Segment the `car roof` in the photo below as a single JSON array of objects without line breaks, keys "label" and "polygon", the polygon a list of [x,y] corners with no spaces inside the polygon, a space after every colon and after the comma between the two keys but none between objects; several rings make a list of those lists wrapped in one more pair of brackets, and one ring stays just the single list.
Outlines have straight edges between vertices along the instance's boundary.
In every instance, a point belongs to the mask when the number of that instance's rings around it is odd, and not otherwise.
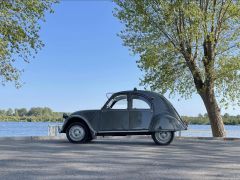
[{"label": "car roof", "polygon": [[[140,90],[135,89],[133,90],[126,91],[122,91],[115,93],[113,93],[111,97],[123,94],[134,94],[134,93],[142,95],[148,98],[154,106],[155,112],[155,114],[157,114],[169,112],[171,114],[176,114],[176,116],[179,116],[177,112],[170,102],[162,95],[155,92]],[[106,105],[108,102],[107,100]],[[110,98],[109,99],[110,101]]]},{"label": "car roof", "polygon": [[126,91],[122,91],[115,93],[114,94],[114,95],[119,94],[135,93],[141,94],[146,96],[150,98],[158,98],[156,97],[161,98],[165,97],[164,96],[155,92],[148,91],[142,90],[130,90]]}]

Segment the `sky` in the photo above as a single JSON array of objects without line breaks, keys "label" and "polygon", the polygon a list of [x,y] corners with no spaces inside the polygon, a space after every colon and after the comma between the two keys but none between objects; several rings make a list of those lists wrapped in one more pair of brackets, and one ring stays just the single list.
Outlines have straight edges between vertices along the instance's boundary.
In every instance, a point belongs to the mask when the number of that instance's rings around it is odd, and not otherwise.
[{"label": "sky", "polygon": [[[73,112],[77,110],[92,109],[97,109],[101,108],[107,99],[106,93],[111,92],[117,92],[123,90],[130,90],[134,88],[143,89],[139,84],[144,74],[138,69],[136,64],[137,56],[133,56],[127,47],[123,46],[122,41],[117,35],[124,26],[112,15],[114,4],[109,1],[70,1],[66,0],[54,6],[55,14],[46,14],[46,22],[42,23],[40,37],[46,45],[29,64],[21,63],[25,71],[22,76],[23,85],[20,89],[16,89],[13,84],[8,84],[0,87],[0,109],[14,108],[49,107],[55,111],[64,112]],[[190,100],[181,99],[177,96],[171,99],[168,98],[181,115],[197,116],[199,113],[204,114],[206,111],[202,101],[196,93]],[[222,113],[236,114],[240,114],[239,109],[235,110],[231,107],[227,110],[222,110]]]}]

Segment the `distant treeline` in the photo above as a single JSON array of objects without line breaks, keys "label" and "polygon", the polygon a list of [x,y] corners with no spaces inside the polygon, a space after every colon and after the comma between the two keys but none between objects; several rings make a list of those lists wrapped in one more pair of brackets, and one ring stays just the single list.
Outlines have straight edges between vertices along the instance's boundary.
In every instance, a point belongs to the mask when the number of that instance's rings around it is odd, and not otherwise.
[{"label": "distant treeline", "polygon": [[[206,125],[210,124],[207,114],[203,115],[199,114],[198,117],[192,117],[186,116],[182,116],[182,118],[190,124],[197,124]],[[232,116],[227,113],[225,113],[222,117],[225,125],[240,125],[240,115],[234,116]]]},{"label": "distant treeline", "polygon": [[[12,121],[33,122],[61,122],[63,121],[62,116],[63,112],[53,112],[51,108],[46,107],[40,108],[42,107],[33,107],[28,110],[25,108],[16,109],[0,110],[0,121]],[[187,121],[190,124],[209,124],[209,120],[207,114],[202,115],[200,114],[196,117],[182,116],[183,120]],[[222,116],[223,118],[224,124],[229,125],[240,125],[240,115],[234,116],[232,116],[226,113]]]},{"label": "distant treeline", "polygon": [[8,110],[0,110],[0,121],[13,121],[32,122],[62,122],[62,112],[53,112],[52,109],[51,109],[47,107],[34,107],[27,110],[26,108],[14,109],[9,108]]}]

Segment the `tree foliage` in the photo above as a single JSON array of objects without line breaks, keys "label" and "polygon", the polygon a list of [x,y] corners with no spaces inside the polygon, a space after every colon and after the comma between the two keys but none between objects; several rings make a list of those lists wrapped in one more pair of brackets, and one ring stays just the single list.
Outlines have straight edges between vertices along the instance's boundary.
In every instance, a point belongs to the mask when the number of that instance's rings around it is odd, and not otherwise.
[{"label": "tree foliage", "polygon": [[115,15],[125,25],[125,29],[121,31],[120,36],[123,40],[125,45],[131,48],[134,53],[141,55],[138,64],[139,68],[145,72],[145,76],[142,80],[142,84],[152,89],[161,93],[169,92],[171,96],[177,93],[183,97],[188,98],[194,93],[199,92],[207,87],[213,87],[215,94],[219,101],[226,107],[231,102],[240,104],[240,45],[240,1],[236,0],[201,0],[197,1],[185,0],[114,0],[117,5],[115,11]]},{"label": "tree foliage", "polygon": [[24,116],[26,116],[28,112],[26,108],[21,108],[19,109],[15,109],[15,113],[16,111],[15,116],[17,115],[21,117]]},{"label": "tree foliage", "polygon": [[47,107],[42,108],[40,107],[34,107],[30,109],[27,114],[29,116],[49,116],[53,115],[53,113],[51,109]]},{"label": "tree foliage", "polygon": [[0,80],[3,85],[7,82],[13,81],[17,87],[20,85],[20,77],[22,70],[17,67],[16,61],[21,59],[26,62],[29,62],[30,57],[34,57],[34,54],[38,52],[43,46],[43,42],[40,40],[39,35],[40,26],[39,22],[44,20],[44,16],[46,12],[53,12],[52,7],[51,9],[52,4],[57,2],[57,0],[0,0]]},{"label": "tree foliage", "polygon": [[12,116],[13,115],[13,111],[10,107],[6,112],[7,117],[8,116]]},{"label": "tree foliage", "polygon": [[21,121],[36,122],[40,121],[41,122],[61,122],[63,121],[62,117],[63,113],[61,112],[53,112],[52,109],[51,109],[47,107],[33,107],[28,110],[26,108],[22,108],[18,109],[19,108],[14,109],[14,110],[10,108],[7,110],[0,110],[0,121]]},{"label": "tree foliage", "polygon": [[[209,120],[207,116],[205,117],[206,116],[197,117],[183,116],[182,118],[188,122],[190,126],[191,125],[209,125]],[[240,115],[234,116],[230,116],[226,117],[225,115],[221,118],[223,118],[223,121],[225,125],[240,125]]]}]

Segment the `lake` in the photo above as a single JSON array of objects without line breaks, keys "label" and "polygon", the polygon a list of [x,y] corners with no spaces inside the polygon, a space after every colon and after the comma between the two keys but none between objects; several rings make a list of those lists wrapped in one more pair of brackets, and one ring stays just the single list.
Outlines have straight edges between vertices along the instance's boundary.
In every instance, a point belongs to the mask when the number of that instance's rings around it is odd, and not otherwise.
[{"label": "lake", "polygon": [[51,125],[57,125],[62,123],[37,122],[0,122],[0,137],[4,137],[19,136],[47,136],[48,134],[48,126]]},{"label": "lake", "polygon": [[[51,125],[58,125],[62,123],[36,122],[0,122],[0,137],[24,136],[47,136],[48,134],[48,126]],[[183,136],[188,136],[211,137],[212,135],[211,133],[211,129],[210,125],[189,125],[189,130],[185,131],[182,131],[181,134]],[[240,126],[238,125],[226,125],[225,128],[227,132],[227,137],[235,137],[240,138]],[[178,135],[178,134],[179,133],[175,134]]]}]

